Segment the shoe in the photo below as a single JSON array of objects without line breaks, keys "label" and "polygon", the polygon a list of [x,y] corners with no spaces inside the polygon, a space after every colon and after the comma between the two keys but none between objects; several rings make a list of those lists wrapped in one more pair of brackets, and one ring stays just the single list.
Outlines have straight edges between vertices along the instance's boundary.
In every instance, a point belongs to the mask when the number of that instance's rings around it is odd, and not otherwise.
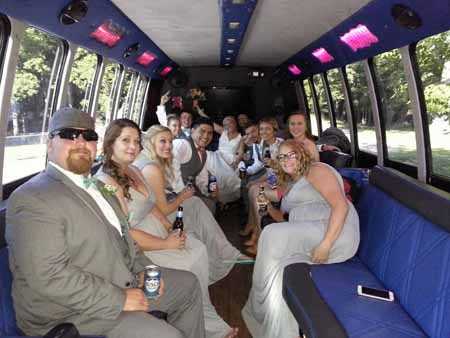
[{"label": "shoe", "polygon": [[258,240],[258,236],[256,231],[253,231],[251,238],[245,242],[244,243],[245,246],[253,246],[257,244]]},{"label": "shoe", "polygon": [[247,224],[243,230],[239,231],[239,235],[243,237],[245,237],[251,234],[253,230],[253,227]]},{"label": "shoe", "polygon": [[253,245],[255,246],[248,247],[246,250],[246,253],[251,256],[254,257],[256,257],[257,253],[257,245]]}]

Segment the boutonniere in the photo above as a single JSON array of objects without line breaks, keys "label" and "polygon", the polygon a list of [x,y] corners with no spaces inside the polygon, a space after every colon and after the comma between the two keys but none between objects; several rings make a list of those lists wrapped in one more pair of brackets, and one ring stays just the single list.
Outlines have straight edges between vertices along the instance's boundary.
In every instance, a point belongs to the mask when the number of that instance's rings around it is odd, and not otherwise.
[{"label": "boutonniere", "polygon": [[109,184],[104,184],[100,189],[100,190],[104,195],[111,196],[115,195],[116,191],[117,193],[117,188]]}]

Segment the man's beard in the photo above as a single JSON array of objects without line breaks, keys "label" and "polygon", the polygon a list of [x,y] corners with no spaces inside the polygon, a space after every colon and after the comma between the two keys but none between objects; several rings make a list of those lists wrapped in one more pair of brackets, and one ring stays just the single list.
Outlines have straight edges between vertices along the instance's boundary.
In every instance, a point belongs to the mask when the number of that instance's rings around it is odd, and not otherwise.
[{"label": "man's beard", "polygon": [[[90,172],[91,167],[93,163],[90,152],[88,150],[82,151],[84,150],[70,150],[69,153],[67,160],[67,166],[68,170],[76,174],[80,175],[85,174]],[[87,158],[83,157],[81,157],[75,156],[79,153],[83,153],[87,155]]]}]

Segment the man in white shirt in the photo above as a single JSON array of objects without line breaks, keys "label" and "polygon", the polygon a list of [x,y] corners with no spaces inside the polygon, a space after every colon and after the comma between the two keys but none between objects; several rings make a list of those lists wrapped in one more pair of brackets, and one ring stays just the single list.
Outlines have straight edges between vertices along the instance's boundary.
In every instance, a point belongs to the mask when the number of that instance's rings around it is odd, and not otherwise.
[{"label": "man in white shirt", "polygon": [[[13,297],[18,327],[28,335],[40,336],[56,325],[65,322],[74,323],[82,335],[105,335],[111,338],[159,337],[163,338],[204,337],[204,325],[201,295],[197,279],[189,272],[161,268],[162,282],[158,302],[148,301],[143,292],[143,269],[152,262],[139,251],[128,232],[129,222],[111,188],[90,177],[89,172],[96,154],[98,136],[94,130],[96,121],[87,114],[72,108],[63,108],[54,114],[49,123],[48,159],[49,163],[45,171],[36,176],[16,190],[8,200],[6,238],[9,248],[11,271],[13,275]],[[148,313],[155,310],[167,312],[168,322],[160,320]]]},{"label": "man in white shirt", "polygon": [[203,200],[210,210],[214,213],[218,191],[212,192],[208,192],[209,174],[207,166],[207,155],[206,148],[212,140],[213,134],[213,125],[211,119],[200,117],[193,123],[191,137],[181,138],[173,140],[173,148],[172,150],[176,165],[174,165],[175,177],[180,177],[185,185],[191,176],[194,180],[198,195]]}]

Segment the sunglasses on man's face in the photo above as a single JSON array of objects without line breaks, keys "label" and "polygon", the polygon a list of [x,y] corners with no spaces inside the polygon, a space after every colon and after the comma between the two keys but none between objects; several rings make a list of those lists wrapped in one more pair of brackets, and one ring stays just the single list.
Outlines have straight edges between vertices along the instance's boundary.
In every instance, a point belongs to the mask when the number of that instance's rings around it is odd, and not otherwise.
[{"label": "sunglasses on man's face", "polygon": [[83,138],[83,139],[88,142],[93,141],[98,141],[98,135],[94,130],[86,129],[67,128],[63,128],[50,133],[50,138],[52,138],[58,135],[61,139],[71,140],[73,141],[77,139],[81,134]]}]

